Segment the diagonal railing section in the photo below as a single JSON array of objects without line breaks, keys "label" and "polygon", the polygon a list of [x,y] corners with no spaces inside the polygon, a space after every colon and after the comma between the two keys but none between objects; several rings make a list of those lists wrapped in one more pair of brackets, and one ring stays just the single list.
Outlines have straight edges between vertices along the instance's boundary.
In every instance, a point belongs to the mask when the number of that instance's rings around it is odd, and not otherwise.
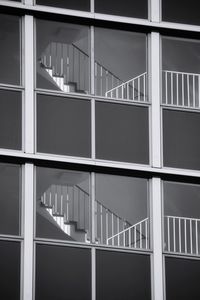
[{"label": "diagonal railing section", "polygon": [[194,73],[179,72],[175,71],[164,70],[163,72],[162,81],[163,94],[162,99],[162,104],[173,106],[193,108],[200,108],[200,74]]},{"label": "diagonal railing section", "polygon": [[196,255],[200,255],[200,219],[194,218],[183,217],[173,216],[166,216],[164,217],[165,233],[165,250],[168,252],[179,253],[183,254]]},{"label": "diagonal railing section", "polygon": [[144,249],[149,249],[149,220],[150,219],[146,218],[141,221],[113,235],[108,238],[107,239],[107,245],[111,245],[127,247],[133,248]]},{"label": "diagonal railing section", "polygon": [[106,97],[116,98],[130,100],[141,102],[148,102],[147,91],[147,72],[144,73],[139,75],[127,81],[122,83],[107,91],[105,94]]}]

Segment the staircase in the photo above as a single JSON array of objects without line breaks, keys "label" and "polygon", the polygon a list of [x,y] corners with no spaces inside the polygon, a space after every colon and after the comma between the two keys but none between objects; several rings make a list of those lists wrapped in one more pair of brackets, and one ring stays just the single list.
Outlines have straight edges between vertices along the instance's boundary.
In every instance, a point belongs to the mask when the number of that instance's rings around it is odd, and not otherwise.
[{"label": "staircase", "polygon": [[[46,71],[52,83],[59,89],[64,92],[78,93],[83,94],[88,94],[90,85],[89,74],[90,59],[89,55],[73,44],[65,44],[52,42],[46,48],[40,59],[40,67]],[[127,100],[132,100],[140,102],[148,102],[147,91],[147,73],[142,74],[125,82],[98,62],[96,60],[94,64],[95,86],[96,94],[105,97]]]},{"label": "staircase", "polygon": [[[50,219],[55,222],[56,226],[66,234],[72,240],[88,243],[91,243],[91,202],[89,194],[77,185],[69,186],[71,185],[51,185],[40,197],[39,201],[41,209],[45,209],[48,214]],[[95,235],[95,242],[99,244],[103,244],[115,246],[127,247],[145,249],[149,249],[149,229],[148,218],[145,219],[138,223],[133,225],[99,202],[100,201],[95,200],[95,225],[96,230]]]}]

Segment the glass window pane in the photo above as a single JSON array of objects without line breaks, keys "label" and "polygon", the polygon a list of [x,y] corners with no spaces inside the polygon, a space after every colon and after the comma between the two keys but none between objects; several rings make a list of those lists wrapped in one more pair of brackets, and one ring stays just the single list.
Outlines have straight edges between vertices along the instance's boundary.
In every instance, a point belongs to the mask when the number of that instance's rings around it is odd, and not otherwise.
[{"label": "glass window pane", "polygon": [[90,0],[66,0],[68,1],[62,0],[36,0],[36,3],[40,5],[44,5],[56,7],[71,9],[86,11],[89,11],[90,9]]},{"label": "glass window pane", "polygon": [[60,91],[85,94],[89,93],[89,65],[90,57],[89,59],[88,31],[88,27],[71,24],[41,20],[37,20],[37,87],[42,88]]},{"label": "glass window pane", "polygon": [[147,192],[148,187],[146,179],[123,176],[108,175],[102,174],[96,174],[96,196],[95,203],[96,217],[95,221],[96,229],[96,240],[98,243],[120,247],[124,247],[144,249],[149,249],[149,222]]},{"label": "glass window pane", "polygon": [[90,157],[91,153],[91,116],[90,101],[66,98],[54,96],[42,95],[37,95],[37,151],[64,155],[69,155],[85,157]]},{"label": "glass window pane", "polygon": [[97,300],[108,300],[112,299],[119,300],[123,299],[130,300],[136,299],[149,300],[151,299],[151,288],[150,257],[146,255],[143,255],[119,252],[103,251],[97,250],[96,255],[96,290]]},{"label": "glass window pane", "polygon": [[199,216],[200,210],[200,201],[199,197],[200,193],[200,185],[193,184],[189,184],[173,182],[164,182],[164,214],[165,236],[165,250],[169,252],[174,252],[178,253],[200,255],[200,220]]},{"label": "glass window pane", "polygon": [[149,131],[148,108],[130,105],[119,104],[100,102],[96,102],[96,158],[118,161],[132,162],[144,164],[149,164]]},{"label": "glass window pane", "polygon": [[16,16],[6,15],[0,14],[0,64],[1,68],[0,77],[0,83],[11,84],[20,85],[20,50],[21,46],[20,37],[20,17]]},{"label": "glass window pane", "polygon": [[181,259],[177,258],[167,257],[165,258],[166,286],[166,300],[175,300],[179,299],[183,300],[194,299],[199,299],[200,291],[199,279],[200,269],[200,261],[198,260]]},{"label": "glass window pane", "polygon": [[148,101],[147,92],[146,44],[146,35],[130,32],[99,28],[95,28],[95,87],[96,95],[120,99],[140,101]]},{"label": "glass window pane", "polygon": [[36,225],[36,234],[38,237],[54,239],[62,239],[70,241],[90,242],[91,238],[91,215],[90,208],[89,175],[88,173],[75,171],[68,171],[60,169],[41,168],[37,168],[37,181],[36,210],[37,214]]},{"label": "glass window pane", "polygon": [[0,148],[3,148],[21,150],[22,148],[22,97],[21,92],[12,91],[0,90]]},{"label": "glass window pane", "polygon": [[4,234],[19,235],[20,233],[20,221],[21,199],[21,170],[20,166],[9,164],[0,163],[0,234]]},{"label": "glass window pane", "polygon": [[110,1],[102,0],[95,0],[95,11],[99,13],[124,16],[130,17],[141,18],[147,18],[148,16],[148,1],[146,0],[126,0],[122,2],[123,1],[117,0],[108,0]]},{"label": "glass window pane", "polygon": [[192,169],[200,170],[200,155],[199,157],[200,149],[199,131],[200,125],[200,115],[198,112],[194,112],[170,110],[164,109],[163,112],[163,141],[164,161],[164,165],[170,167]]},{"label": "glass window pane", "polygon": [[1,295],[2,299],[7,299],[20,300],[20,250],[21,246],[19,242],[2,241],[1,239],[0,244],[0,271],[1,269],[0,276],[0,285]]},{"label": "glass window pane", "polygon": [[199,0],[189,0],[191,1],[185,0],[162,0],[162,17],[164,21],[175,22],[181,23],[192,24],[200,25],[199,12],[200,8],[200,4]]},{"label": "glass window pane", "polygon": [[162,91],[163,89],[162,103],[175,106],[186,107],[191,107],[200,108],[200,91],[199,87],[200,71],[200,58],[199,54],[200,50],[200,45],[199,41],[195,40],[178,39],[166,38],[162,38],[162,51],[163,73],[162,71],[163,78]]},{"label": "glass window pane", "polygon": [[62,300],[70,299],[77,300],[91,300],[91,258],[90,251],[86,249],[47,245],[37,245],[36,250],[36,300],[45,300],[43,299],[53,300],[57,299]]}]

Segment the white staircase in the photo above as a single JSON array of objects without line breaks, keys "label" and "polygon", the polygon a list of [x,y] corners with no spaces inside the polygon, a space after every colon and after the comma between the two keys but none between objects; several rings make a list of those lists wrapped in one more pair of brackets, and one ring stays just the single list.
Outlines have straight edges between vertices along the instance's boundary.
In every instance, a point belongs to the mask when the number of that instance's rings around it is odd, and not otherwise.
[{"label": "white staircase", "polygon": [[[77,185],[51,185],[42,195],[39,202],[41,209],[45,209],[49,216],[59,229],[60,230],[70,237],[71,240],[88,243],[91,242],[91,202],[89,194]],[[95,239],[96,243],[109,245],[145,249],[149,249],[149,229],[148,218],[136,224],[132,225],[114,212],[103,205],[99,201],[95,200],[95,222],[96,228]]]}]

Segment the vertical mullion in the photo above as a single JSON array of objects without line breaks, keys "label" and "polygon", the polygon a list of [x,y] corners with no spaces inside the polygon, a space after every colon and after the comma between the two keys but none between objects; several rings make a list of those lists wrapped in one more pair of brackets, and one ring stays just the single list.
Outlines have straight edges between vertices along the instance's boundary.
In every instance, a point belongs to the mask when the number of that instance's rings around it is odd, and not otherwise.
[{"label": "vertical mullion", "polygon": [[95,233],[97,230],[97,224],[95,224],[95,173],[92,172],[91,175],[91,219],[92,217],[91,224],[91,242],[94,243],[95,243],[96,234]]},{"label": "vertical mullion", "polygon": [[33,244],[34,228],[33,224],[34,204],[34,166],[31,164],[25,164],[24,173],[24,250],[23,273],[24,280],[23,287],[23,299],[30,300],[34,299],[33,298],[32,294],[33,288],[32,284],[33,282]]},{"label": "vertical mullion", "polygon": [[25,73],[25,123],[25,133],[24,148],[26,153],[34,153],[34,82],[34,34],[33,17],[26,14],[25,19]]},{"label": "vertical mullion", "polygon": [[92,285],[92,300],[95,300],[96,298],[96,250],[97,249],[93,248],[91,250],[91,264],[92,270],[91,274],[92,278],[91,279],[92,283],[91,287]]},{"label": "vertical mullion", "polygon": [[160,14],[161,9],[160,8],[160,0],[153,0],[149,1],[149,6],[150,16],[150,20],[153,22],[160,22],[161,19]]},{"label": "vertical mullion", "polygon": [[163,269],[162,248],[162,215],[161,194],[161,182],[160,178],[156,178],[154,177],[151,182],[152,182],[152,194],[151,192],[152,200],[152,215],[153,243],[153,249],[154,253],[153,262],[153,289],[154,295],[153,299],[156,300],[162,300],[164,299],[163,286]]},{"label": "vertical mullion", "polygon": [[160,74],[160,37],[159,33],[155,32],[151,32],[150,47],[150,58],[149,56],[150,62],[150,89],[151,93],[152,107],[151,112],[152,110],[151,121],[151,130],[152,128],[151,137],[151,152],[152,166],[155,167],[160,168],[161,166],[161,126],[160,103],[160,96],[161,94],[160,89],[161,85]]},{"label": "vertical mullion", "polygon": [[[93,25],[90,29],[90,52],[91,56],[90,63],[90,80],[91,94],[94,95],[95,93],[95,72],[94,53],[94,29]],[[95,144],[95,99],[92,99],[91,102],[91,156],[94,160],[95,158],[95,151],[96,153]]]}]

